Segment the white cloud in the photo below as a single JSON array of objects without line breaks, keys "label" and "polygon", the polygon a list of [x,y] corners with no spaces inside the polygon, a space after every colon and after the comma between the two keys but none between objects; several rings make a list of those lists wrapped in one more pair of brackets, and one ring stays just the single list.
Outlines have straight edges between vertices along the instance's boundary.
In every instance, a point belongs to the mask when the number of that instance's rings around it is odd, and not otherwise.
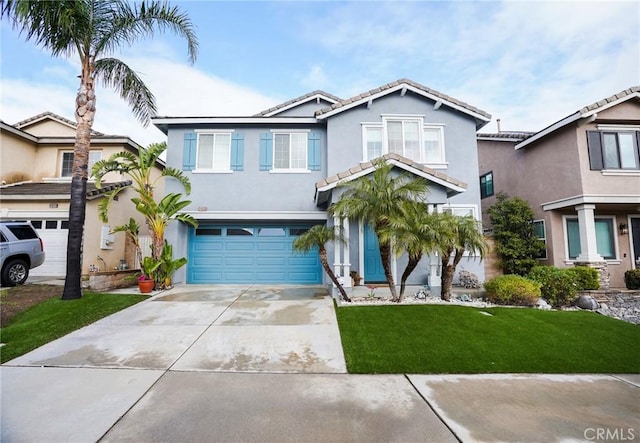
[{"label": "white cloud", "polygon": [[[159,115],[170,116],[218,116],[251,115],[277,104],[280,100],[263,95],[228,81],[204,73],[193,67],[173,61],[156,57],[151,58],[134,57],[123,59],[140,75],[156,97]],[[45,69],[50,74],[42,77],[47,80],[33,81],[6,78],[2,78],[2,95],[0,99],[0,115],[5,122],[14,123],[45,111],[50,111],[73,120],[76,88],[66,86],[59,81],[61,74],[70,72],[59,64]],[[143,146],[162,140],[166,137],[152,125],[145,128],[137,121],[124,101],[112,91],[97,87],[97,109],[94,129],[107,134],[126,135]],[[71,74],[71,79],[75,81],[75,76]]]},{"label": "white cloud", "polygon": [[329,84],[328,78],[326,74],[322,65],[316,65],[311,66],[309,70],[304,75],[301,79],[300,82],[303,86],[312,90],[322,89],[326,88]]}]

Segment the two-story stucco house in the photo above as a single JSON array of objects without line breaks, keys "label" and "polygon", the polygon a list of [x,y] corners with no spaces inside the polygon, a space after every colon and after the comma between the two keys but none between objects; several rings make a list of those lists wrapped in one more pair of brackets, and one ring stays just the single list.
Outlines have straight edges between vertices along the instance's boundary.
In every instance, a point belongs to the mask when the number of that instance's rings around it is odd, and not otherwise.
[{"label": "two-story stucco house", "polygon": [[546,241],[546,254],[540,263],[562,267],[586,264],[602,270],[604,286],[608,281],[611,287],[624,287],[624,271],[640,266],[640,87],[636,86],[585,107],[536,133],[510,132],[478,135],[480,173],[484,226],[491,226],[485,210],[495,203],[495,195],[501,192],[527,200],[534,211],[537,234]]},{"label": "two-story stucco house", "polygon": [[[43,240],[46,256],[45,264],[31,270],[30,276],[64,276],[66,271],[66,250],[71,177],[76,126],[74,122],[50,112],[45,112],[12,125],[0,121],[0,220],[26,220],[31,222]],[[133,216],[144,227],[143,219],[129,200],[134,194],[126,189],[119,197],[120,201],[113,205],[110,211],[109,225],[103,225],[98,216],[98,203],[106,191],[129,184],[127,178],[114,173],[105,177],[102,189],[97,189],[91,179],[88,184],[83,250],[83,275],[97,269],[104,271],[120,267],[123,262],[130,268],[136,267],[134,247],[128,245],[124,234],[110,234],[111,228],[127,222]],[[91,137],[91,148],[89,156],[89,168],[98,160],[108,158],[114,153],[126,151],[136,154],[141,147],[126,136],[108,135],[93,130]],[[164,165],[158,163],[155,173],[159,176]]]},{"label": "two-story stucco house", "polygon": [[[185,210],[200,222],[197,230],[178,224],[168,235],[177,247],[173,251],[188,257],[189,264],[175,276],[175,280],[190,283],[325,283],[317,254],[299,255],[292,251],[292,241],[314,224],[336,225],[340,220],[328,220],[327,210],[341,195],[337,183],[368,175],[373,171],[372,160],[381,157],[401,170],[429,181],[428,208],[433,211],[448,210],[480,218],[480,191],[477,179],[477,154],[476,131],[490,121],[490,114],[411,80],[401,79],[345,100],[322,91],[315,91],[252,116],[240,117],[157,117],[152,122],[168,136],[167,165],[185,170],[192,182],[191,205]],[[358,220],[343,220],[348,242],[329,250],[337,273],[348,278],[350,271],[356,270],[367,283],[384,281],[376,236],[369,227]],[[438,259],[427,256],[413,274],[409,283],[430,285],[438,291],[439,281]],[[469,256],[460,266],[484,278],[481,261]],[[393,264],[395,275],[400,275],[407,260],[401,256]]]}]

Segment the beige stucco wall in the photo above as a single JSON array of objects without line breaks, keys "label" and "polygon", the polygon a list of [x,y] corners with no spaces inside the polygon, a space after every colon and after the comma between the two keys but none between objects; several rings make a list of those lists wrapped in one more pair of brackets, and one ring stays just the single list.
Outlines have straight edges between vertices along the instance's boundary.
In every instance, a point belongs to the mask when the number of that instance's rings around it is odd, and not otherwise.
[{"label": "beige stucco wall", "polygon": [[626,120],[633,122],[640,120],[640,102],[629,101],[598,113],[596,121],[588,124],[584,124],[577,127],[577,143],[580,156],[580,165],[582,173],[582,189],[584,194],[608,195],[638,195],[640,192],[640,175],[631,176],[627,175],[617,175],[604,174],[600,171],[592,171],[590,168],[586,132],[589,130],[598,130],[598,124],[605,123],[614,123]]},{"label": "beige stucco wall", "polygon": [[75,137],[75,129],[65,124],[50,119],[49,118],[20,127],[22,131],[26,132],[39,137]]},{"label": "beige stucco wall", "polygon": [[33,179],[33,166],[35,162],[36,151],[36,147],[35,143],[13,134],[7,131],[0,132],[0,180],[9,184]]}]

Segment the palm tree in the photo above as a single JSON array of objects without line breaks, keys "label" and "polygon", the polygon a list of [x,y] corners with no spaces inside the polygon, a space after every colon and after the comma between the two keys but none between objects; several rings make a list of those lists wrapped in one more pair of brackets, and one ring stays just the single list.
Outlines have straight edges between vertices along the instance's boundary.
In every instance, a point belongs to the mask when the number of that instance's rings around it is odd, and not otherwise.
[{"label": "palm tree", "polygon": [[344,218],[355,218],[372,226],[378,238],[379,247],[382,264],[387,282],[391,292],[393,301],[399,301],[391,269],[392,238],[384,233],[391,221],[402,217],[403,207],[409,202],[422,201],[425,197],[427,190],[427,181],[421,178],[415,178],[405,173],[397,175],[392,174],[393,165],[385,162],[382,158],[374,162],[375,168],[372,174],[339,185],[346,190],[337,202],[329,208],[329,213]]},{"label": "palm tree", "polygon": [[407,279],[417,266],[425,253],[429,253],[434,249],[436,235],[434,231],[433,217],[429,214],[425,205],[418,202],[410,202],[403,206],[403,210],[399,216],[392,219],[387,227],[381,233],[381,238],[387,239],[393,242],[397,256],[406,253],[408,257],[408,262],[401,277],[400,286],[400,291],[397,302],[401,302],[403,298],[406,286]]},{"label": "palm tree", "polygon": [[344,242],[343,236],[336,232],[336,228],[328,227],[325,225],[315,225],[305,233],[295,239],[293,243],[293,249],[297,252],[306,253],[317,247],[321,263],[325,271],[331,280],[337,287],[343,299],[347,302],[351,302],[351,300],[329,265],[327,258],[326,243],[331,242]]},{"label": "palm tree", "polygon": [[481,229],[480,223],[471,215],[463,216],[454,215],[448,211],[444,213],[434,214],[433,218],[436,249],[439,253],[442,266],[442,279],[441,300],[450,301],[452,283],[455,270],[463,256],[465,251],[472,253],[477,253],[482,260],[487,250],[487,244]]},{"label": "palm tree", "polygon": [[[149,145],[148,149],[140,150],[137,156],[126,151],[113,154],[109,159],[96,162],[92,170],[92,175],[96,180],[96,187],[100,187],[104,177],[111,172],[126,174],[131,178],[133,183],[129,186],[121,187],[107,193],[99,203],[99,217],[104,223],[108,223],[108,212],[111,205],[116,198],[123,190],[131,188],[138,196],[132,200],[139,212],[145,216],[152,240],[152,257],[157,260],[160,258],[164,242],[164,234],[167,224],[173,219],[181,220],[195,226],[195,220],[183,214],[177,214],[178,211],[188,205],[189,201],[180,201],[179,194],[168,194],[179,196],[169,198],[165,197],[158,205],[154,199],[155,184],[162,178],[169,177],[178,180],[183,186],[187,194],[190,194],[191,186],[189,178],[180,170],[169,167],[164,168],[161,175],[153,179],[152,173],[160,156],[166,149],[167,143],[163,142]],[[175,209],[179,203],[179,209]]]},{"label": "palm tree", "polygon": [[178,220],[197,228],[198,222],[191,215],[179,212],[192,202],[188,200],[181,200],[182,195],[178,193],[169,193],[157,203],[146,194],[131,199],[137,210],[145,217],[146,221],[152,241],[152,257],[160,262],[165,241],[164,237],[166,229],[170,222],[174,220]]},{"label": "palm tree", "polygon": [[77,56],[81,67],[79,89],[76,97],[75,117],[77,124],[70,198],[68,243],[67,250],[67,271],[62,300],[82,298],[81,282],[82,250],[88,171],[88,161],[91,133],[96,111],[95,83],[99,79],[107,87],[113,88],[130,106],[137,119],[146,126],[156,111],[154,96],[141,79],[130,67],[111,55],[120,47],[129,45],[158,31],[169,30],[186,39],[190,62],[195,61],[198,43],[193,25],[187,14],[165,2],[149,1],[133,4],[125,0],[72,0],[50,1],[26,0],[2,0],[1,18],[7,16],[26,39],[31,40],[55,56]]}]

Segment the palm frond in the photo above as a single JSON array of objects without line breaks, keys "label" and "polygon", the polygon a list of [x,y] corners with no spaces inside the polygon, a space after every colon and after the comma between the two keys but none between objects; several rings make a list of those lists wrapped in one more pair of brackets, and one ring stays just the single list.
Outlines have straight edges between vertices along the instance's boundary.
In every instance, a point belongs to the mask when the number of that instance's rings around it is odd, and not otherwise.
[{"label": "palm frond", "polygon": [[130,67],[120,60],[113,58],[103,58],[95,61],[95,74],[96,78],[101,80],[104,86],[115,90],[127,103],[131,108],[135,117],[146,127],[149,124],[150,118],[156,114],[157,108],[154,96],[142,80]]},{"label": "palm frond", "polygon": [[189,177],[180,170],[172,167],[165,167],[162,173],[162,177],[170,177],[175,179],[179,181],[183,186],[187,195],[189,195],[191,191],[191,186],[190,182]]},{"label": "palm frond", "polygon": [[150,1],[143,1],[137,5],[121,0],[113,2],[118,5],[114,8],[117,12],[112,18],[112,26],[105,32],[101,34],[96,46],[98,53],[113,51],[122,45],[130,45],[139,39],[151,36],[156,30],[161,32],[170,31],[177,35],[185,38],[187,42],[187,48],[190,62],[194,64],[198,50],[198,42],[193,23],[187,14],[183,12],[176,6],[171,6],[166,2]]}]

